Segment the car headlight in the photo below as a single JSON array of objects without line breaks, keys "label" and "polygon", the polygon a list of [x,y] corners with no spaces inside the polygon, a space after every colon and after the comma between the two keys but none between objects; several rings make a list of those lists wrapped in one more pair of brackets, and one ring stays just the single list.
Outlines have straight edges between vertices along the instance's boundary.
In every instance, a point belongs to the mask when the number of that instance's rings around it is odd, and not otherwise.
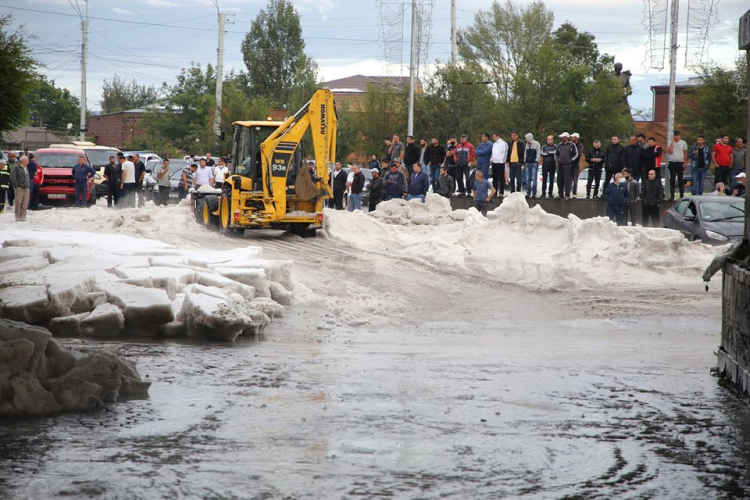
[{"label": "car headlight", "polygon": [[706,230],[706,235],[710,238],[719,241],[728,241],[728,238],[725,236],[716,232],[710,230]]}]

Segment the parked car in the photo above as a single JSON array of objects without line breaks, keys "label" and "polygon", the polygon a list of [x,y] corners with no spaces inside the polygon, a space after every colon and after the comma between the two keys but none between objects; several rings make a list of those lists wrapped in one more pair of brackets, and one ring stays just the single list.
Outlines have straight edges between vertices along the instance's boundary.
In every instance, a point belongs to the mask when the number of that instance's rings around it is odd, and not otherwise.
[{"label": "parked car", "polygon": [[744,232],[745,202],[744,198],[726,196],[702,195],[682,199],[664,212],[664,227],[679,231],[692,241],[701,241],[706,244],[717,245],[723,245],[729,243],[738,243],[742,240]]},{"label": "parked car", "polygon": [[[79,156],[87,156],[84,150],[67,148],[47,148],[38,150],[36,154],[36,161],[44,170],[44,179],[40,187],[40,201],[45,202],[66,201],[75,203],[75,183],[72,173],[73,166],[77,165]],[[93,179],[89,184],[89,189],[87,201],[88,206],[96,204],[97,193]],[[87,162],[91,161],[87,157]]]},{"label": "parked car", "polygon": [[144,162],[144,166],[148,162],[154,160],[162,160],[162,158],[156,153],[148,151],[125,151],[122,153],[126,156],[138,154],[140,158],[140,160]]}]

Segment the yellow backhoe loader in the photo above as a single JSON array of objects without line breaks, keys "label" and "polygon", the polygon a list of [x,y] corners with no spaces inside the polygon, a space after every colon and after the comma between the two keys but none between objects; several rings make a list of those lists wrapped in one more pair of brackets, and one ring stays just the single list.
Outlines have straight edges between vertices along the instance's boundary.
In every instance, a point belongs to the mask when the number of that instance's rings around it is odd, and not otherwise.
[{"label": "yellow backhoe loader", "polygon": [[[242,232],[246,229],[277,229],[288,230],[303,236],[315,235],[315,230],[322,228],[324,201],[332,196],[329,180],[329,169],[335,160],[337,125],[336,112],[332,92],[327,89],[318,89],[307,104],[284,122],[260,121],[234,121],[233,158],[232,168],[220,190],[192,193],[192,201],[197,220],[208,227],[218,227],[223,233]],[[311,132],[313,165],[309,167],[301,149],[301,142],[308,128]]]}]

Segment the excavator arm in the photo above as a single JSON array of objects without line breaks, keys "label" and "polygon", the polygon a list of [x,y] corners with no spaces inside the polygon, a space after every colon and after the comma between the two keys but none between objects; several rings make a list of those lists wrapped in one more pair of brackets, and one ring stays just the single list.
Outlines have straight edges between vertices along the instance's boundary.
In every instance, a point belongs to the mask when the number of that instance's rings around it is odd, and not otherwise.
[{"label": "excavator arm", "polygon": [[[260,146],[264,199],[266,215],[274,220],[280,220],[285,216],[287,208],[287,190],[291,168],[293,164],[295,153],[308,129],[311,130],[317,180],[314,187],[318,193],[317,198],[326,198],[333,195],[329,183],[329,165],[335,161],[337,126],[336,112],[332,92],[328,89],[318,89],[307,104],[275,130]],[[303,164],[298,169],[295,183],[313,183],[307,169],[307,165]]]}]

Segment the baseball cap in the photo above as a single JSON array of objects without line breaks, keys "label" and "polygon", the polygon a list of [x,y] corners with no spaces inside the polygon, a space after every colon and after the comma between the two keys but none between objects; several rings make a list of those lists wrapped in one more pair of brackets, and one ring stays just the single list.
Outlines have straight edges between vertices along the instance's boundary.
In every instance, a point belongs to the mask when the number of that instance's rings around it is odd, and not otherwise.
[{"label": "baseball cap", "polygon": [[569,139],[570,135],[566,132],[561,133],[558,137],[568,137]]},{"label": "baseball cap", "polygon": [[374,175],[374,173],[378,173],[379,175],[380,171],[376,168],[372,168],[374,169],[371,169],[371,171]]},{"label": "baseball cap", "polygon": [[571,137],[580,138],[580,135],[578,133],[574,133],[569,136]]},{"label": "baseball cap", "polygon": [[740,173],[735,177],[738,178],[746,178],[746,174],[743,172],[741,173]]}]

